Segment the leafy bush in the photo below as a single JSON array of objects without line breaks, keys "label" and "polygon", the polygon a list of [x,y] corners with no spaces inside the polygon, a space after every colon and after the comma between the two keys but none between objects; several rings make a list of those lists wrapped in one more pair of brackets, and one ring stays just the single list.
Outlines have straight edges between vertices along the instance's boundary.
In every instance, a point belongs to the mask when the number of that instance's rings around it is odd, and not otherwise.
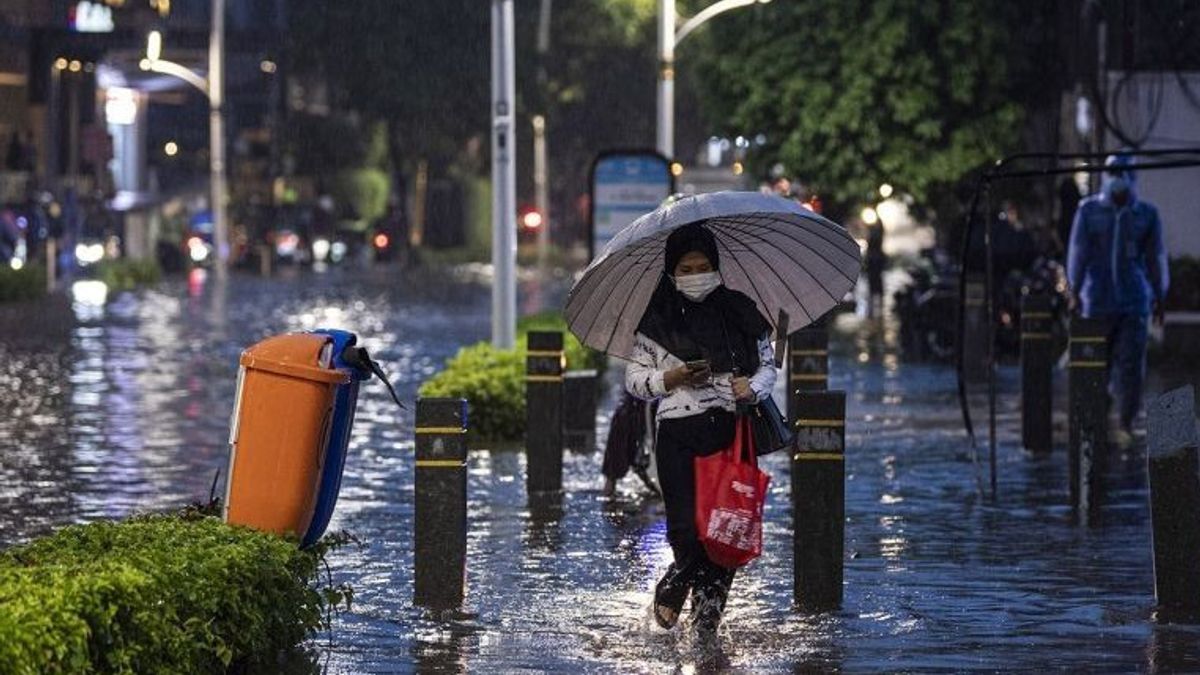
[{"label": "leafy bush", "polygon": [[[443,370],[422,385],[419,395],[423,397],[442,397],[465,398],[470,402],[469,432],[473,440],[518,441],[524,437],[526,423],[525,366],[528,332],[532,330],[566,331],[565,322],[556,311],[523,318],[519,323],[516,349],[500,350],[485,342],[465,347],[449,360]],[[564,348],[568,370],[594,369],[603,372],[607,357],[584,346],[569,332],[564,335]]]},{"label": "leafy bush", "polygon": [[373,222],[385,214],[389,195],[389,181],[388,174],[382,170],[369,168],[346,169],[338,173],[333,182],[332,193],[344,217],[364,223]]},{"label": "leafy bush", "polygon": [[118,259],[116,260],[106,260],[99,263],[94,268],[96,277],[107,285],[110,292],[129,290],[142,286],[157,283],[161,277],[161,270],[153,259]]},{"label": "leafy bush", "polygon": [[525,430],[525,416],[524,349],[512,350],[500,350],[485,341],[463,348],[446,363],[445,369],[423,384],[419,392],[421,397],[447,397],[468,399],[470,405],[469,432],[472,438],[499,441],[514,441],[522,438]]},{"label": "leafy bush", "polygon": [[0,264],[0,302],[16,301],[40,298],[45,293],[46,283],[46,272],[45,268],[35,265],[28,266],[16,271],[6,264]]},{"label": "leafy bush", "polygon": [[302,551],[292,542],[274,535],[227,525],[211,516],[154,515],[118,522],[102,522],[66,527],[50,536],[0,553],[0,673],[200,673],[223,672],[232,663],[271,662],[280,651],[294,645],[328,623],[328,611],[350,601],[349,588],[317,590],[314,586],[323,554],[344,539]]}]

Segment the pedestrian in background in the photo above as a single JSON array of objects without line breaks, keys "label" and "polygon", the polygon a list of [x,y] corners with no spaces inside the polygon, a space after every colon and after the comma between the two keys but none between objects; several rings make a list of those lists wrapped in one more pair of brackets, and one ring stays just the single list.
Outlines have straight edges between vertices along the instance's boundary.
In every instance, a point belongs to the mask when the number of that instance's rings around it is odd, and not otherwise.
[{"label": "pedestrian in background", "polygon": [[1072,224],[1068,254],[1068,279],[1071,289],[1073,307],[1085,317],[1103,319],[1109,322],[1109,393],[1118,403],[1119,427],[1114,436],[1118,447],[1126,450],[1132,443],[1133,423],[1141,410],[1149,320],[1151,316],[1161,325],[1163,318],[1163,304],[1169,281],[1167,257],[1163,241],[1162,225],[1156,207],[1138,198],[1132,162],[1128,155],[1115,155],[1107,159],[1100,193],[1086,198],[1080,204]]},{"label": "pedestrian in background", "polygon": [[712,633],[718,626],[735,572],[713,563],[706,554],[696,528],[694,458],[719,452],[734,443],[737,404],[760,401],[771,394],[776,378],[770,325],[748,296],[724,286],[719,273],[720,262],[715,236],[698,222],[677,229],[667,238],[663,275],[638,326],[632,361],[626,371],[626,388],[637,398],[659,401],[656,459],[667,519],[667,535],[675,560],[655,587],[654,618],[664,628],[675,626],[687,595],[691,591],[693,624],[703,633]]},{"label": "pedestrian in background", "polygon": [[868,294],[867,317],[874,316],[874,312],[877,302],[881,312],[883,307],[883,273],[886,268],[888,260],[883,248],[884,240],[884,226],[881,218],[867,227],[867,248],[865,261],[868,284]]}]

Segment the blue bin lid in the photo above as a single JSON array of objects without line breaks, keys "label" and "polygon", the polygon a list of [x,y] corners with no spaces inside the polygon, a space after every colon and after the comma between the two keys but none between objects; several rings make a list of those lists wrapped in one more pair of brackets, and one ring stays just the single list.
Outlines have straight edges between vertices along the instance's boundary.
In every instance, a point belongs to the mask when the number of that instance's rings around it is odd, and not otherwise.
[{"label": "blue bin lid", "polygon": [[343,358],[344,350],[348,347],[357,345],[357,335],[351,332],[337,329],[318,328],[309,332],[322,335],[330,337],[333,343],[333,358],[332,367],[348,372],[355,379],[361,381],[369,379],[371,375],[370,371],[365,371],[346,362]]}]

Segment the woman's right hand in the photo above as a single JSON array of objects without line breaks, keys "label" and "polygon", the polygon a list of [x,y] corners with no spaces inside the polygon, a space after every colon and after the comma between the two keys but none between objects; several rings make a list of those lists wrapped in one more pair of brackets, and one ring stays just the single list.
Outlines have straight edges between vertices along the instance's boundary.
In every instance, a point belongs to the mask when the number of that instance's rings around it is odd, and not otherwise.
[{"label": "woman's right hand", "polygon": [[667,391],[672,391],[681,386],[686,385],[697,387],[707,384],[711,378],[711,371],[707,368],[700,370],[691,370],[686,365],[673,369],[669,370],[664,373],[664,385]]}]

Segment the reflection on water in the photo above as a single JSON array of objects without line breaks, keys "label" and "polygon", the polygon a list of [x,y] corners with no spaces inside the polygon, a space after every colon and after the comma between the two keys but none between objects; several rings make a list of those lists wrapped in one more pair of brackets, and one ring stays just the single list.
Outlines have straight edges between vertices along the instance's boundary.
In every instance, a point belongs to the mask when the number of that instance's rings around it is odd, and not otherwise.
[{"label": "reflection on water", "polygon": [[[643,498],[632,476],[614,500],[601,496],[600,453],[567,455],[562,494],[526,497],[522,452],[474,450],[469,456],[467,603],[461,612],[433,615],[412,606],[413,450],[411,412],[399,412],[378,385],[364,387],[333,527],[352,530],[365,546],[340,551],[331,562],[335,582],[349,581],[356,589],[354,608],[308,646],[317,656],[292,655],[280,672],[477,672],[498,671],[641,672],[916,671],[1091,669],[1162,672],[1200,669],[1200,636],[1194,628],[1154,625],[1151,559],[1143,457],[1113,462],[1113,496],[1098,527],[1074,527],[1067,504],[1065,453],[1033,458],[1017,449],[1016,373],[1001,370],[999,504],[984,499],[977,488],[980,475],[963,441],[951,370],[897,360],[892,324],[846,317],[834,345],[830,382],[848,393],[845,607],[839,612],[804,616],[791,608],[792,549],[788,458],[778,454],[762,459],[772,478],[763,557],[737,575],[718,650],[695,642],[687,629],[659,630],[648,612],[654,582],[670,560],[660,504]],[[487,337],[488,288],[470,277],[398,276],[394,272],[301,274],[284,270],[278,279],[195,280],[108,298],[98,287],[80,286],[61,308],[61,338],[0,343],[0,398],[7,414],[0,419],[0,545],[23,540],[64,523],[176,506],[209,495],[215,471],[223,470],[237,356],[244,347],[272,333],[326,326],[356,330],[407,400],[459,345]],[[521,293],[523,307],[562,301],[563,282]],[[2,329],[9,335],[27,325],[7,314]]]}]

